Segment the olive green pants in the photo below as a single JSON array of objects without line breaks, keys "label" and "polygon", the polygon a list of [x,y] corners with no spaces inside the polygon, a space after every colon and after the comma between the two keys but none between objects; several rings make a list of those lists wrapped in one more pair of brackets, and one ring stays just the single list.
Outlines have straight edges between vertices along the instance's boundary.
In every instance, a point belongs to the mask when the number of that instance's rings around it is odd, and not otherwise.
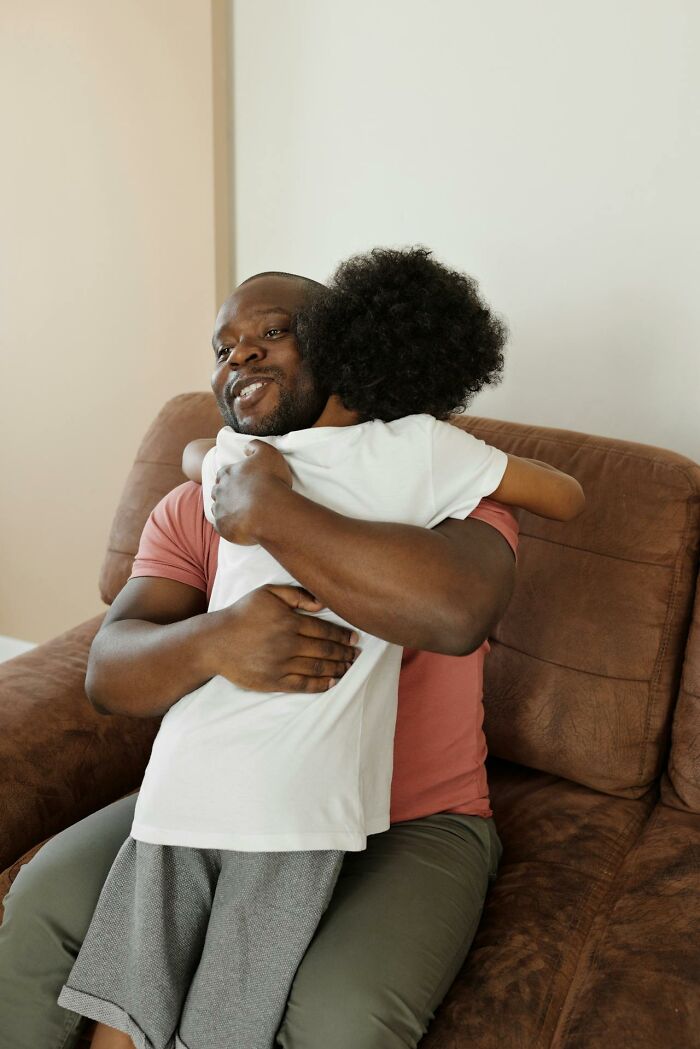
[{"label": "olive green pants", "polygon": [[[402,1049],[416,1046],[459,970],[474,937],[490,882],[495,877],[502,849],[493,820],[445,813],[392,825],[388,831],[369,837],[366,851],[347,853],[331,900],[297,972],[277,1040],[282,1049]],[[72,1049],[86,1021],[57,1005],[57,998],[77,956],[106,876],[131,827],[136,795],[129,796],[89,816],[50,840],[19,873],[5,900],[5,917],[0,932],[0,1049]]]}]

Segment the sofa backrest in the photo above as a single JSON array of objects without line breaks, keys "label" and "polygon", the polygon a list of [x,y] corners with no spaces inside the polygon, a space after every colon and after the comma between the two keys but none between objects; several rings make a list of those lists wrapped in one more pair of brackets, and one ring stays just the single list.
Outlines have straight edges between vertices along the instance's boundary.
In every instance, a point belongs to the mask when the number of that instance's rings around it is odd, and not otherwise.
[{"label": "sofa backrest", "polygon": [[[700,468],[680,455],[651,447],[565,431],[465,416],[455,423],[506,451],[551,463],[574,474],[586,488],[587,508],[578,520],[567,524],[550,522],[519,511],[521,541],[516,589],[510,607],[494,634],[485,677],[486,733],[491,754],[557,774],[611,794],[639,797],[660,774],[669,743],[671,715],[678,688],[695,587],[700,536]],[[145,520],[161,497],[184,480],[180,467],[182,449],[191,438],[213,436],[222,424],[212,395],[199,393],[177,396],[164,407],[143,440],[116,513],[100,580],[102,598],[109,604],[127,580]],[[688,680],[697,682],[697,665]]]},{"label": "sofa backrest", "polygon": [[178,395],[166,403],[143,438],[127,480],[112,524],[105,558],[102,566],[99,585],[102,599],[110,605],[129,577],[142,530],[151,511],[164,495],[186,480],[181,469],[182,452],[186,444],[193,439],[215,436],[222,423],[214,398],[209,392]]},{"label": "sofa backrest", "polygon": [[649,446],[566,431],[470,417],[457,422],[477,436],[509,452],[549,463],[573,474],[584,486],[588,505],[576,522],[555,523],[519,511],[521,545],[517,585],[510,606],[495,632],[485,678],[485,728],[491,754],[565,777],[599,790],[624,797],[639,797],[661,773],[668,748],[672,709],[677,695],[696,581],[700,535],[700,466],[680,455]]},{"label": "sofa backrest", "polygon": [[667,768],[662,779],[661,795],[664,803],[678,809],[700,813],[700,579],[696,592],[694,611],[686,649],[680,691],[674,713],[672,729],[672,743]]}]

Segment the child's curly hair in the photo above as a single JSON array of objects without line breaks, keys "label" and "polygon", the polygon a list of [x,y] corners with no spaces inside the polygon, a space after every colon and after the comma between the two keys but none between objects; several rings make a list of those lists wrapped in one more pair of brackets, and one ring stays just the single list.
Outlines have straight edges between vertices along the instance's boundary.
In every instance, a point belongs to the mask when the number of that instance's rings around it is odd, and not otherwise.
[{"label": "child's curly hair", "polygon": [[298,314],[296,328],[300,353],[308,363],[319,386],[328,395],[337,394],[347,409],[358,411],[363,421],[374,419],[389,421],[413,414],[429,414],[439,419],[464,410],[470,398],[485,385],[500,382],[507,329],[482,300],[475,280],[432,259],[430,251],[419,246],[401,250],[376,248],[365,254],[354,256],[339,266],[327,288],[316,294]]}]

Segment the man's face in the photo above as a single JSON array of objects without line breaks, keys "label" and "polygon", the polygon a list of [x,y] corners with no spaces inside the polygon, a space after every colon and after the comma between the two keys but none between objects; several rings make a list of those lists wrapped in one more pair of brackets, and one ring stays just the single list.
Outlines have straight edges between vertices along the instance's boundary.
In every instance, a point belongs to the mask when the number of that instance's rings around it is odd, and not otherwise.
[{"label": "man's face", "polygon": [[256,278],[239,287],[224,304],[218,314],[213,339],[215,366],[211,382],[224,422],[237,432],[262,436],[278,435],[312,426],[319,419],[328,397],[316,390],[310,373],[299,354],[293,328],[297,311],[307,302],[309,292],[301,283],[285,278],[266,276]]}]

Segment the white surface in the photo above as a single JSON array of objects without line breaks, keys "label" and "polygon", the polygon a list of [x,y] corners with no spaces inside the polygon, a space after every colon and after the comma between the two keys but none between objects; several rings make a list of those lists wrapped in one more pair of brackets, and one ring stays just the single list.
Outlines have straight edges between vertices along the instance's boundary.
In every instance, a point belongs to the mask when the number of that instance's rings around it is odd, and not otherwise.
[{"label": "white surface", "polygon": [[35,647],[35,643],[0,635],[0,662],[10,659],[27,651]]},{"label": "white surface", "polygon": [[379,244],[425,243],[443,260],[478,277],[488,301],[507,318],[511,331],[505,382],[475,399],[471,410],[477,414],[580,430],[657,444],[700,458],[698,415],[700,379],[700,283],[699,132],[700,63],[697,59],[700,7],[695,0],[595,0],[583,5],[551,0],[498,0],[489,4],[467,0],[233,0],[233,91],[235,150],[233,234],[239,280],[261,269],[292,270],[323,280],[343,256]]}]

